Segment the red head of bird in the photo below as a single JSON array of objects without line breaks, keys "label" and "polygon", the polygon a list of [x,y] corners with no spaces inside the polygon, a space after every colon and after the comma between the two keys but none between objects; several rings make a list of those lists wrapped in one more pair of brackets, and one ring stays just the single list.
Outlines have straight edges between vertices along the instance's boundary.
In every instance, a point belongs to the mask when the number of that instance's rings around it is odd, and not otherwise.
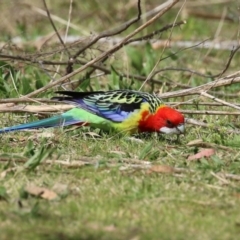
[{"label": "red head of bird", "polygon": [[150,131],[163,133],[170,134],[179,134],[184,133],[185,128],[184,125],[184,117],[181,113],[174,109],[167,106],[160,106],[154,114],[149,114],[149,111],[144,111],[142,114],[142,118],[139,122],[139,129],[141,132]]}]

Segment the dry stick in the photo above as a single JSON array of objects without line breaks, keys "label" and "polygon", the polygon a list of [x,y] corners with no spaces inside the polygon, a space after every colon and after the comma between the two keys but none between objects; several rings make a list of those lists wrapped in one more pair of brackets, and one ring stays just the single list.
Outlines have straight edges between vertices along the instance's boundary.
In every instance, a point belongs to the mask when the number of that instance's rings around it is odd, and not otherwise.
[{"label": "dry stick", "polygon": [[[166,98],[177,97],[181,96],[192,95],[201,93],[202,90],[206,90],[210,87],[208,86],[217,87],[218,87],[226,85],[231,85],[229,84],[240,82],[240,77],[233,78],[235,74],[237,76],[239,73],[240,75],[240,72],[238,72],[236,73],[216,81],[201,85],[201,86],[196,87],[188,89],[181,90],[172,92],[164,93],[159,96],[162,98]],[[19,98],[8,99],[4,99],[0,100],[0,103],[8,103],[27,102],[33,101],[46,102],[53,102],[53,101],[46,99],[39,98],[33,99],[29,98],[26,96]],[[172,103],[175,104],[188,104],[186,103]],[[193,104],[195,103],[190,103]],[[204,103],[199,103],[202,104]]]},{"label": "dry stick", "polygon": [[[43,0],[44,5],[49,19],[52,26],[55,32],[58,37],[59,40],[64,48],[64,49],[67,53],[70,59],[71,59],[71,56],[69,51],[61,37],[52,19],[49,11],[45,0]],[[72,66],[73,64],[71,60],[70,61],[69,59],[68,64],[66,68],[66,75],[71,72],[72,72]]]},{"label": "dry stick", "polygon": [[57,35],[60,42],[64,48],[67,52],[70,57],[70,53],[66,47],[66,46],[61,37],[52,19],[48,8],[45,0],[43,0],[43,3],[47,13],[47,15],[52,26],[56,34]]},{"label": "dry stick", "polygon": [[[169,29],[174,27],[179,26],[186,23],[185,21],[180,21],[180,22],[169,24],[160,29],[153,32],[152,33],[139,38],[131,39],[130,39],[123,45],[127,45],[133,42],[137,41],[141,41],[149,39],[156,35]],[[94,64],[93,66],[92,64],[92,70],[91,70],[85,74],[86,77],[79,80],[78,85],[74,86],[74,89],[78,87],[85,79],[88,79],[91,74],[97,69],[102,68],[101,70],[107,74],[111,74],[111,70],[108,69]],[[133,76],[129,74],[119,73],[116,71],[115,71],[119,77],[126,77],[128,78]],[[150,81],[154,83],[155,81],[155,84],[157,80],[153,80],[151,77]],[[109,58],[107,56],[106,58],[101,61],[103,62]],[[145,81],[145,77],[141,77],[143,78],[141,80]],[[82,61],[82,64],[86,64],[86,62]],[[81,60],[77,60],[76,62],[81,62]],[[72,84],[74,80],[69,83],[70,84]],[[171,85],[171,83],[167,83],[170,85]],[[184,86],[185,88],[189,86]],[[140,80],[139,77],[138,80]],[[178,84],[177,84],[178,86],[180,85]],[[139,16],[138,19],[140,16],[139,14]]]},{"label": "dry stick", "polygon": [[[29,4],[25,3],[22,3],[22,5],[24,5],[28,7],[34,12],[36,12],[44,16],[48,16],[47,15],[46,11],[45,11],[40,8],[38,8]],[[68,25],[68,22],[62,18],[59,17],[55,15],[51,14],[52,19],[64,25]],[[81,32],[85,34],[89,33],[85,31],[80,27],[72,23],[70,23],[69,26],[73,29],[79,31],[77,32]]]},{"label": "dry stick", "polygon": [[[50,165],[48,164],[56,164],[65,166],[70,167],[77,167],[86,165],[90,165],[90,164],[94,165],[102,159],[104,159],[102,157],[98,156],[94,157],[96,158],[86,157],[82,157],[78,160],[73,160],[69,161],[65,160],[54,160],[48,159],[41,163],[41,164],[45,165],[44,164]],[[109,163],[113,163],[117,164],[119,162],[135,165],[140,165],[144,166],[151,167],[152,163],[148,161],[139,160],[139,159],[122,158],[120,159],[114,158],[109,160]],[[17,163],[24,163],[28,160],[24,157],[20,158],[14,158],[0,157],[0,162],[9,162],[10,160]]]},{"label": "dry stick", "polygon": [[[191,73],[197,75],[204,77],[214,77],[210,75],[205,75],[201,73],[194,70],[183,68],[166,68],[156,71],[155,74],[164,71],[172,70],[177,71],[186,71]],[[36,59],[28,58],[30,57],[15,56],[0,54],[0,57],[4,58],[7,60],[11,59],[14,60],[21,60],[26,62],[27,61],[33,63],[40,63]],[[166,82],[162,80],[158,80],[151,78],[151,82],[158,84],[174,85],[183,88],[188,89],[192,88],[190,86],[172,81],[169,80]],[[122,73],[115,70],[115,72],[119,77],[133,78],[137,80],[144,81],[146,80],[146,77],[144,76]],[[40,62],[45,65],[66,65],[69,63],[67,62],[48,61],[44,60]],[[107,74],[111,74],[111,70],[102,66],[94,64],[90,66],[97,69]],[[82,60],[78,60],[76,61],[82,64],[88,64],[84,61]],[[169,57],[173,55],[177,55],[174,53],[169,56]],[[195,47],[194,45],[190,48]],[[72,81],[68,83],[72,83]],[[235,94],[234,96],[231,97],[235,97]]]},{"label": "dry stick", "polygon": [[[172,86],[173,85],[177,87],[185,88],[190,88],[188,85],[177,83],[170,80],[166,81],[168,82],[162,80],[158,80],[151,78],[148,83],[164,84]],[[2,54],[0,54],[0,57],[8,59],[21,60],[26,62],[27,61],[33,63],[39,63],[39,61],[38,60],[27,57],[17,56],[13,56]],[[132,78],[138,80],[143,81],[147,80],[145,76],[136,75],[127,73],[122,73],[115,70],[116,74],[121,77]],[[93,70],[97,69],[107,74],[111,74],[111,70],[100,65],[92,64],[92,66]],[[43,60],[40,62],[44,65],[66,65],[70,62],[59,62],[47,61]],[[186,49],[181,49],[181,50],[169,55],[169,56],[160,60],[163,60],[184,50],[190,48],[184,48]],[[77,62],[76,63],[84,64],[82,65],[87,64],[86,61],[80,60],[79,59],[75,61]],[[193,70],[189,69],[188,71],[193,73],[198,75],[202,74],[197,72],[194,73]],[[67,83],[70,84],[74,81],[75,83],[76,79]],[[167,27],[174,26],[174,24],[173,24],[172,24]],[[128,42],[127,41],[124,45],[128,44]],[[187,69],[182,70],[187,72]],[[192,48],[196,46],[194,46],[189,47]],[[175,70],[179,71],[178,69]],[[161,31],[163,30],[162,28]]]},{"label": "dry stick", "polygon": [[[69,60],[66,65],[67,65],[66,70],[66,75],[64,76],[69,76],[68,74],[72,73],[73,69],[73,64],[79,61],[75,59],[79,56],[79,55],[94,44],[100,39],[105,37],[109,37],[120,33],[127,29],[128,27],[139,20],[141,15],[141,9],[140,0],[138,0],[138,16],[128,24],[124,24],[126,25],[120,29],[119,29],[116,31],[111,31],[104,32],[98,35],[91,41],[77,52],[74,56],[70,57],[69,58]],[[67,50],[69,56],[70,56],[70,54],[67,49],[60,36],[51,18],[51,16],[48,10],[45,0],[43,0],[47,13],[47,14],[54,29],[58,37],[64,48],[64,50]],[[86,73],[86,77],[90,76],[95,70],[94,68],[93,70],[91,70]],[[107,54],[102,60],[99,61],[103,62],[108,58]],[[41,64],[44,64],[44,61],[41,61]],[[67,83],[70,85],[71,83],[72,82]],[[38,63],[39,63],[39,61],[35,61]],[[30,62],[32,62],[31,59]],[[67,80],[67,79],[68,78],[64,79]]]},{"label": "dry stick", "polygon": [[207,83],[199,86],[187,89],[180,90],[172,92],[162,93],[162,94],[158,96],[162,98],[178,97],[200,94],[201,92],[209,90],[210,88],[214,88],[222,86],[225,86],[240,82],[240,78],[239,73],[240,75],[240,71],[228,76],[218,79],[212,82]]},{"label": "dry stick", "polygon": [[221,173],[217,175],[222,175],[226,178],[228,179],[240,181],[240,175],[231,174],[225,173]]},{"label": "dry stick", "polygon": [[141,37],[128,40],[126,43],[127,44],[129,44],[133,42],[137,42],[151,39],[152,38],[156,35],[165,31],[169,29],[171,29],[175,27],[180,26],[183,24],[186,24],[186,21],[183,20],[172,24],[169,24],[165,26],[159,30],[157,30],[151,33]]},{"label": "dry stick", "polygon": [[[201,127],[204,127],[210,129],[215,129],[216,131],[220,131],[220,128],[216,127],[213,127],[212,125],[204,123],[204,122],[199,121],[195,119],[187,118],[185,118],[185,123]],[[240,131],[238,130],[234,130],[224,129],[225,134],[226,133],[233,134],[240,134]]]},{"label": "dry stick", "polygon": [[238,112],[221,111],[216,111],[206,110],[178,110],[181,112],[185,114],[194,114],[209,115],[240,115],[240,111]]},{"label": "dry stick", "polygon": [[[166,47],[165,45],[161,53],[161,56],[154,65],[147,77],[145,81],[142,84],[139,89],[139,92],[147,82],[154,76],[154,72],[157,67],[159,64],[161,60],[162,56],[163,53]],[[176,22],[176,20],[178,17],[184,6],[186,2],[186,0],[185,0],[182,5],[176,16],[174,21]],[[167,43],[169,43],[171,41],[173,29],[171,29],[169,38],[167,39]]]},{"label": "dry stick", "polygon": [[26,95],[21,98],[28,97],[32,97],[55,86],[60,84],[66,80],[67,79],[81,72],[95,63],[100,61],[106,57],[113,53],[122,47],[126,42],[127,41],[139,32],[155,21],[165,13],[174,5],[180,0],[174,0],[172,1],[171,0],[167,1],[168,5],[160,12],[155,16],[135,30],[119,43],[115,46],[89,62],[83,66],[77,69],[71,73],[61,78],[56,81],[52,82],[41,88],[32,92],[32,93]]},{"label": "dry stick", "polygon": [[19,105],[9,106],[9,104],[4,104],[0,105],[0,112],[29,112],[33,113],[46,112],[53,112],[66,111],[71,109],[75,106],[69,104],[53,105],[42,105],[38,106],[34,105]]},{"label": "dry stick", "polygon": [[[233,1],[231,0],[220,0],[219,2],[219,0],[215,2],[211,2],[207,1],[205,2],[201,1],[191,2],[190,1],[187,3],[187,7],[191,7],[208,5],[212,4],[227,3]],[[165,6],[166,3],[167,5],[167,1],[165,4],[161,4],[161,5],[156,7],[153,9],[152,9],[144,14],[142,14],[141,19],[145,19],[154,15],[158,12],[162,10]],[[126,22],[121,25],[121,26],[125,26],[123,25],[126,24],[130,22],[132,20],[130,20]],[[178,8],[181,3],[182,5],[182,2],[181,2],[174,7],[176,7]]]},{"label": "dry stick", "polygon": [[[146,40],[153,37],[155,35],[163,32],[174,27],[180,26],[181,25],[185,23],[185,21],[180,21],[175,23],[169,24],[160,29],[155,31],[150,34],[143,36],[139,38],[129,39],[125,44],[125,45],[130,44],[133,42]],[[49,54],[52,54],[60,52],[65,49],[63,48],[64,49],[59,49],[56,51],[45,52],[41,54],[41,53],[36,54],[33,59],[32,55],[31,55],[33,64],[34,63],[38,63],[37,59],[35,58],[39,57],[38,58],[43,56],[44,57]],[[30,59],[28,57],[24,56],[25,57],[19,56],[15,56],[0,54],[0,57],[5,57],[10,59],[23,60],[30,61]],[[49,65],[67,65],[68,63],[68,61],[64,62],[60,62],[48,61],[42,60],[42,64]],[[114,45],[121,41],[123,39],[114,40],[114,38],[111,38],[111,39],[105,37],[105,39],[99,39],[99,41],[107,42],[107,43]],[[69,45],[71,46],[67,46],[67,48],[72,48],[73,44]],[[86,64],[86,62],[82,61],[81,64]],[[112,44],[110,41],[110,43],[108,42],[112,39],[113,39]],[[77,63],[81,60],[76,60],[76,64]],[[98,37],[102,35],[103,34],[99,34]],[[76,43],[77,42],[73,43],[76,44]],[[173,54],[176,55],[176,53]]]},{"label": "dry stick", "polygon": [[216,174],[212,171],[209,173],[220,181],[225,184],[229,184],[229,183],[226,179],[222,177],[217,174]]},{"label": "dry stick", "polygon": [[[65,43],[66,45],[66,41],[69,30],[69,26],[71,21],[72,10],[73,0],[70,0],[69,10],[68,17],[68,24],[67,24],[64,36],[64,45]],[[56,71],[53,76],[52,78],[55,79],[59,71],[60,67],[60,65],[58,65],[56,69]],[[62,61],[64,52],[61,52],[60,57],[60,61]],[[68,50],[69,49],[66,49],[68,53],[69,57],[70,55],[70,54]],[[65,45],[63,46],[66,47]]]},{"label": "dry stick", "polygon": [[192,70],[179,68],[167,68],[159,70],[154,72],[153,76],[162,71],[168,70],[183,71],[187,71],[194,74],[208,78],[214,78],[222,76],[228,69],[234,56],[239,49],[240,49],[240,45],[238,46],[234,49],[231,52],[225,67],[220,73],[213,75],[205,75]]},{"label": "dry stick", "polygon": [[[168,8],[169,4],[172,1],[168,1],[158,6],[152,10],[146,13],[141,15],[139,20],[143,19],[147,19],[146,18],[154,15],[160,12],[161,11],[162,11],[166,8]],[[119,28],[121,28],[130,23],[135,19],[131,19],[126,22],[122,24],[118,27],[113,29],[112,31],[114,31]],[[172,5],[174,5],[179,1],[177,1]]]},{"label": "dry stick", "polygon": [[[100,40],[100,39],[108,37],[119,34],[128,28],[134,23],[138,21],[141,17],[142,13],[141,8],[141,2],[142,1],[138,0],[138,14],[137,18],[134,19],[116,30],[104,32],[95,37],[94,39],[81,49],[72,57],[73,62],[76,61],[76,58],[87,49]],[[93,69],[89,71],[84,75],[86,76],[85,79],[89,78],[89,76],[95,71],[94,67]],[[83,78],[74,86],[73,90],[77,88],[84,80],[84,78]],[[102,63],[108,59],[108,56],[107,56],[101,61]],[[69,64],[68,66],[72,67],[73,63]],[[68,73],[72,72],[72,68],[71,67],[71,71],[67,72]],[[128,44],[127,42],[124,44]],[[111,71],[110,72],[111,74]],[[71,85],[71,82],[70,83]]]},{"label": "dry stick", "polygon": [[[205,44],[200,46],[201,45],[197,46],[202,49],[209,49],[226,50],[232,50],[233,46],[235,45],[239,45],[239,43],[236,39],[236,41],[223,41],[219,42],[213,41],[206,41]],[[168,47],[176,47],[180,48],[181,47],[185,47],[183,48],[189,47],[193,45],[196,45],[200,42],[192,41],[171,41],[171,43],[169,43]],[[151,41],[153,49],[156,49],[164,47],[166,44],[166,40],[160,40],[152,42]]]},{"label": "dry stick", "polygon": [[[25,61],[33,63],[40,63],[36,59],[28,58],[30,57],[15,56],[0,54],[0,57],[4,58],[7,60],[11,59],[14,60],[20,60]],[[151,78],[151,82],[158,84],[174,85],[183,88],[190,88],[188,85],[176,83],[177,82],[170,81],[168,80],[167,82],[160,80],[158,80]],[[116,74],[121,77],[132,78],[133,78],[137,80],[143,81],[147,78],[144,76],[122,73],[115,70]],[[56,62],[43,60],[41,63],[44,65],[66,65],[69,63],[67,62]],[[109,69],[99,65],[93,64],[92,63],[91,67],[95,68],[104,72],[107,74],[109,74],[112,72]],[[80,60],[78,60],[76,61],[82,64],[87,64],[87,62]],[[194,74],[201,75],[201,73],[194,72],[196,73]],[[194,73],[190,69],[188,71]],[[187,71],[188,70],[184,70],[183,68],[183,71]],[[172,53],[175,55],[176,55],[176,53]],[[179,71],[177,68],[176,71]],[[172,55],[173,54],[169,55],[172,56]],[[72,83],[72,82],[73,81],[69,82]]]},{"label": "dry stick", "polygon": [[[94,73],[97,68],[94,68],[92,65],[92,69],[88,70],[85,75],[86,76],[82,78],[77,80],[77,83],[75,83],[75,80],[69,81],[69,85],[70,83],[73,87],[72,88],[72,90],[74,90],[82,84],[86,79],[90,79],[92,74]],[[101,60],[101,64],[102,64],[109,58],[107,57],[106,57]],[[111,74],[111,71],[109,71],[109,74]],[[86,64],[86,63],[87,62],[83,63]],[[104,74],[105,76],[105,73]]]},{"label": "dry stick", "polygon": [[[218,4],[222,4],[229,3],[233,2],[233,0],[214,0],[216,1],[210,0],[212,1],[189,1],[187,7],[191,7],[195,8],[201,6],[205,6],[206,4],[209,8],[210,5]],[[178,6],[177,4],[176,8]]]},{"label": "dry stick", "polygon": [[192,74],[200,76],[206,78],[214,78],[214,75],[206,75],[202,73],[198,72],[195,70],[190,69],[186,68],[169,67],[168,67],[164,68],[163,68],[154,72],[154,76],[155,75],[162,72],[167,71],[175,71],[188,72]]},{"label": "dry stick", "polygon": [[201,92],[201,95],[211,99],[211,100],[221,103],[223,105],[227,106],[240,110],[240,107],[235,105],[235,104],[230,103],[215,97],[205,92]]},{"label": "dry stick", "polygon": [[[193,102],[189,102],[185,101],[187,102],[167,102],[168,105],[180,106],[183,105],[188,105],[203,106],[210,106],[223,107],[223,104],[215,102],[197,102],[199,101]],[[231,103],[233,104],[240,107],[240,103]],[[0,102],[1,104],[1,99]]]},{"label": "dry stick", "polygon": [[[199,94],[199,91],[201,94],[201,91],[209,88],[209,86],[217,87],[227,85],[234,83],[240,82],[240,77],[233,78],[235,77],[232,76],[236,75],[237,76],[240,72],[238,72],[236,73],[219,80],[196,87],[188,89],[181,90],[172,92],[164,93],[159,96],[162,98],[166,98],[183,96],[190,95]],[[15,103],[20,102],[37,101],[48,102],[52,102],[51,100],[38,98],[34,100],[35,99],[27,98],[25,95],[24,97],[16,99],[15,98],[11,99],[4,99],[0,100],[0,103],[11,103],[11,102]],[[197,112],[195,111],[195,114],[204,114],[202,113],[206,111],[201,112]],[[175,104],[188,104],[186,103],[172,103]],[[185,112],[188,113],[194,113],[193,111],[189,112]],[[201,103],[199,104],[204,104],[202,103]],[[186,110],[185,110],[183,111],[188,111]]]},{"label": "dry stick", "polygon": [[[187,14],[191,16],[197,17],[205,19],[217,20],[221,20],[222,18],[222,16],[218,14],[208,13],[202,11],[198,11],[192,10],[187,9]],[[236,22],[236,19],[232,16],[230,14],[224,17],[224,19],[225,21]]]},{"label": "dry stick", "polygon": [[[36,59],[28,58],[30,57],[15,56],[0,54],[0,57],[5,58],[6,58],[6,60],[12,59],[15,60],[21,60],[26,62],[36,63],[40,63]],[[151,78],[151,82],[158,84],[174,85],[183,88],[190,88],[188,85],[177,83],[173,81],[169,80],[166,82],[162,80],[158,80]],[[123,77],[129,78],[133,78],[137,80],[143,81],[147,78],[144,76],[136,75],[132,74],[120,73],[122,72],[115,71],[118,76]],[[94,70],[97,69],[107,74],[111,74],[111,70],[100,65],[92,64],[92,66],[91,66]],[[66,65],[69,63],[67,62],[60,62],[46,61],[44,60],[40,62],[42,63],[44,65]],[[87,62],[82,60],[77,60],[77,63],[83,64],[87,64]],[[188,71],[193,73],[193,70],[189,69],[184,69],[181,71]],[[201,75],[201,73],[196,72],[193,74]],[[180,71],[181,70],[175,69],[172,70]],[[172,53],[175,55],[176,55],[176,53]],[[72,83],[72,81],[68,83]]]},{"label": "dry stick", "polygon": [[55,101],[50,99],[44,98],[28,98],[30,99],[26,98],[9,98],[7,99],[0,99],[0,104],[13,103],[21,103],[28,102],[43,103],[59,103],[59,101]]},{"label": "dry stick", "polygon": [[127,23],[123,25],[119,28],[117,30],[109,31],[104,32],[98,35],[91,41],[85,46],[78,51],[72,58],[74,60],[82,53],[87,49],[97,42],[102,38],[108,37],[119,34],[128,28],[134,23],[138,21],[141,17],[142,13],[141,8],[141,2],[142,1],[138,0],[138,14],[137,18],[135,18],[131,20]]},{"label": "dry stick", "polygon": [[[212,88],[216,86],[214,85],[210,86],[209,87],[209,88],[204,91],[203,90],[200,94],[213,100],[221,103],[224,105],[240,110],[240,107],[237,106],[231,103],[229,103],[220,99],[216,98],[211,95],[207,93],[205,93],[211,89]],[[233,50],[230,55],[230,56],[225,68],[224,67],[223,71],[218,75],[221,76],[226,72],[230,65],[231,61],[233,58],[235,54],[240,48],[240,46],[239,46],[234,49]],[[217,85],[217,80],[215,82]]]}]

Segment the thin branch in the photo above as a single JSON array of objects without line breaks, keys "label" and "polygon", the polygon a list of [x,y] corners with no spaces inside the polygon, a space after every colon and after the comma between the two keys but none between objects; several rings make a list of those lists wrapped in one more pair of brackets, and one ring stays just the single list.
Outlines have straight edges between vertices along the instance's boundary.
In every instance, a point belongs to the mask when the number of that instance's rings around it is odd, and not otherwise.
[{"label": "thin branch", "polygon": [[60,42],[63,46],[66,51],[67,51],[68,55],[70,55],[69,51],[68,50],[65,45],[65,44],[62,39],[53,21],[51,17],[51,15],[49,11],[45,0],[42,0],[47,13],[47,15],[52,26],[56,34],[57,35]]},{"label": "thin branch", "polygon": [[[93,157],[82,157],[79,159],[69,161],[67,160],[60,160],[48,159],[42,162],[41,165],[60,165],[68,167],[76,167],[88,165],[96,165],[102,158],[101,156],[100,156]],[[127,164],[131,164],[131,166],[137,165],[138,166],[145,166],[145,168],[150,168],[152,165],[152,163],[148,161],[138,160],[140,159],[121,158],[121,159],[116,158],[112,158],[107,162],[111,165],[108,166],[116,166],[119,162]],[[0,157],[0,162],[7,162],[12,161],[16,163],[24,163],[28,160],[26,157],[22,156],[18,156],[18,158],[2,157]]]},{"label": "thin branch", "polygon": [[[46,12],[47,11],[45,11],[40,8],[33,6],[30,4],[26,3],[22,3],[20,4],[26,6],[32,10],[32,11],[47,17],[48,16]],[[59,23],[64,25],[64,26],[68,25],[68,22],[62,18],[59,17],[55,15],[51,14],[51,18],[55,21]],[[83,28],[76,25],[72,23],[70,23],[69,26],[73,29],[79,32],[79,33],[88,34],[88,32],[84,31],[84,29]]]},{"label": "thin branch", "polygon": [[228,186],[229,183],[226,179],[222,177],[217,174],[216,174],[212,171],[209,173],[224,184],[227,184]]},{"label": "thin branch", "polygon": [[178,71],[186,71],[191,73],[197,75],[207,78],[214,78],[222,76],[228,69],[234,56],[239,49],[240,49],[240,45],[239,45],[231,51],[230,55],[225,67],[220,73],[213,75],[206,75],[198,72],[194,70],[183,68],[178,68],[170,67],[158,70],[153,73],[153,77],[154,76],[159,73],[165,71],[171,70]]},{"label": "thin branch", "polygon": [[[185,119],[185,123],[197,126],[206,128],[210,129],[214,129],[215,131],[219,131],[222,130],[218,127],[214,127],[210,124],[205,123],[197,120],[196,119],[186,118]],[[232,129],[224,129],[225,134],[226,133],[233,134],[240,134],[240,130]]]},{"label": "thin branch", "polygon": [[165,13],[175,4],[180,0],[170,0],[165,3],[168,3],[167,7],[165,8],[148,21],[144,24],[142,25],[124,38],[121,42],[117,44],[113,47],[107,51],[101,54],[97,57],[90,61],[88,63],[69,74],[55,81],[50,83],[45,86],[30,93],[25,96],[29,97],[32,97],[55,86],[60,84],[70,77],[74,76],[79,73],[91,66],[95,63],[100,61],[106,57],[112,54],[124,46],[125,43],[131,38],[138,33],[151,24],[155,21]]},{"label": "thin branch", "polygon": [[240,71],[230,75],[223,78],[217,79],[215,81],[211,82],[195,87],[187,89],[180,90],[172,92],[162,93],[159,97],[163,98],[178,97],[200,94],[203,92],[208,90],[214,88],[231,85],[231,84],[238,83],[240,82]]},{"label": "thin branch", "polygon": [[138,1],[137,5],[138,9],[138,16],[127,23],[123,25],[123,26],[116,30],[111,31],[107,31],[100,34],[93,38],[92,40],[76,53],[74,55],[72,58],[75,59],[82,53],[87,49],[97,42],[99,39],[112,36],[119,34],[124,31],[130,26],[136,22],[141,18],[142,11],[141,10],[141,1],[139,0]]},{"label": "thin branch", "polygon": [[[203,106],[210,106],[223,107],[223,104],[215,102],[203,102],[194,101],[190,102],[167,102],[168,105],[180,106],[183,105],[188,105]],[[240,103],[231,103],[237,106],[240,106]],[[1,99],[0,102],[1,104]]]},{"label": "thin branch", "polygon": [[238,112],[223,111],[219,111],[205,110],[178,110],[181,112],[185,114],[192,114],[207,115],[233,115],[238,116],[240,115],[240,111]]},{"label": "thin branch", "polygon": [[223,175],[225,178],[233,180],[240,181],[240,175],[225,173],[219,173],[219,175]]},{"label": "thin branch", "polygon": [[178,22],[170,24],[169,24],[160,29],[153,32],[144,36],[137,38],[131,39],[126,42],[126,45],[131,43],[134,42],[148,40],[155,36],[156,35],[163,32],[178,26],[181,26],[182,24],[186,24],[186,21],[183,20]]},{"label": "thin branch", "polygon": [[0,99],[0,104],[13,103],[28,103],[26,102],[35,103],[59,103],[59,101],[55,101],[47,98],[8,98],[6,99]]},{"label": "thin branch", "polygon": [[15,105],[5,104],[1,104],[0,107],[0,113],[13,112],[27,112],[31,113],[56,112],[65,111],[69,110],[75,106],[69,104],[55,105],[39,105],[41,106],[33,105]]},{"label": "thin branch", "polygon": [[[10,59],[15,60],[21,60],[27,62],[35,63],[39,64],[39,62],[44,65],[66,65],[70,62],[67,61],[67,62],[48,61],[44,60],[38,61],[38,60],[27,57],[18,56],[14,56],[2,54],[0,54],[0,57],[5,58],[8,60]],[[164,81],[151,78],[149,82],[149,83],[164,84],[170,86],[175,85],[173,86],[180,87],[185,89],[187,88],[191,88],[187,85],[183,84],[172,81],[168,79],[168,81]],[[128,78],[137,80],[144,81],[147,79],[145,78],[147,77],[138,75],[126,73],[122,73],[115,70],[115,73],[120,77]],[[101,65],[93,64],[92,63],[91,67],[96,69],[100,70],[106,74],[111,74],[111,70]],[[86,63],[87,65],[87,62],[79,59],[75,62],[85,65]],[[71,81],[67,84],[71,84],[73,82]],[[77,80],[73,80],[74,82]],[[103,58],[102,63],[104,60]],[[85,77],[86,79],[86,74]],[[84,79],[83,77],[82,80]]]},{"label": "thin branch", "polygon": [[240,110],[240,107],[235,105],[235,104],[230,103],[215,97],[205,92],[202,92],[201,95],[211,99],[211,100],[221,103],[223,105],[233,108]]},{"label": "thin branch", "polygon": [[[217,20],[221,20],[222,18],[222,16],[218,14],[209,13],[201,11],[198,11],[187,9],[187,13],[188,15],[196,17],[205,19],[206,21],[206,19]],[[236,18],[235,18],[231,15],[229,14],[224,17],[224,21],[235,22],[236,22]]]},{"label": "thin branch", "polygon": [[153,42],[151,42],[154,49],[162,48],[167,46],[167,47],[171,48],[175,47],[180,48],[188,48],[192,46],[193,45],[199,45],[196,47],[203,49],[207,49],[226,50],[232,50],[233,46],[238,46],[239,44],[239,42],[237,40],[233,41],[232,40],[228,41],[228,40],[219,42],[207,40],[208,41],[205,41],[204,45],[200,45],[201,43],[197,41],[174,41],[168,42],[165,40],[158,40]]}]

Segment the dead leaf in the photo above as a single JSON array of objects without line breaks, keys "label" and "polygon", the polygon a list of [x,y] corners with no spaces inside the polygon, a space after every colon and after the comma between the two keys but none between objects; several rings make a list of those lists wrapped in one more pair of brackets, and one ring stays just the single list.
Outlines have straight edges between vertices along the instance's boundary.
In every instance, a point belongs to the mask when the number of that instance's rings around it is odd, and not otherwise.
[{"label": "dead leaf", "polygon": [[160,173],[174,173],[176,172],[174,167],[169,166],[165,165],[154,165],[149,169],[148,173],[153,173],[151,172]]},{"label": "dead leaf", "polygon": [[203,142],[203,140],[201,139],[197,139],[193,140],[187,143],[186,145],[189,146],[198,146],[202,144]]},{"label": "dead leaf", "polygon": [[209,149],[203,149],[199,152],[196,154],[192,155],[187,158],[187,160],[191,161],[200,159],[204,157],[209,157],[215,154],[215,150],[211,148]]},{"label": "dead leaf", "polygon": [[59,196],[53,191],[43,187],[39,187],[34,185],[30,185],[25,188],[25,190],[26,192],[34,196],[44,198],[42,199],[52,200],[57,198]]},{"label": "dead leaf", "polygon": [[1,172],[0,177],[1,179],[5,178],[8,173],[16,171],[18,168],[19,167],[13,167],[9,168]]}]

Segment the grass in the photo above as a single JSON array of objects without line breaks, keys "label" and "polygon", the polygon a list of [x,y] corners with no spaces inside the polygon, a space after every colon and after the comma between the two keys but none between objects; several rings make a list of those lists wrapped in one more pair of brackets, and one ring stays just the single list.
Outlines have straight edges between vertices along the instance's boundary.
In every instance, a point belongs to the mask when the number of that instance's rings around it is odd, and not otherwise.
[{"label": "grass", "polygon": [[[240,194],[239,181],[227,174],[240,175],[240,138],[238,134],[226,132],[231,129],[239,129],[239,116],[215,116],[190,114],[185,117],[207,122],[210,128],[187,125],[187,133],[177,141],[175,136],[139,136],[139,141],[132,141],[123,136],[102,133],[97,129],[60,129],[0,134],[0,223],[1,239],[117,239],[121,240],[162,239],[237,239],[240,232]],[[47,84],[50,80],[46,70],[52,76],[51,68],[44,70],[40,67],[32,64],[27,65],[8,62],[4,59],[0,59],[0,98],[11,98],[26,94]],[[135,15],[135,7],[128,6],[130,10],[127,18],[125,9],[128,1],[114,5],[109,1],[104,1],[104,7],[96,1],[88,1],[80,8],[86,10],[84,17],[80,18],[77,10],[79,3],[75,3],[72,15],[73,23],[83,26],[84,31],[94,28],[97,32],[108,29],[116,23],[114,16],[122,23]],[[186,67],[207,74],[214,74],[223,71],[230,51],[193,48],[181,52],[160,62],[158,69],[169,67]],[[110,65],[119,71],[147,76],[160,57],[165,57],[180,49],[176,48],[154,50],[147,44],[140,47],[124,48],[105,64],[111,69]],[[190,16],[186,25],[173,31],[173,38],[183,40],[201,40],[213,37],[220,21],[201,19]],[[27,21],[11,21],[9,27],[0,25],[6,36],[20,34],[23,38],[34,39],[38,36],[49,33],[51,27],[47,19],[39,21],[40,16],[35,18],[31,13],[31,20],[35,27]],[[138,89],[142,83],[131,79],[121,79],[113,72],[109,75],[87,81],[76,90],[90,90],[127,88]],[[156,79],[195,86],[211,81],[211,78],[203,78],[183,72],[167,71],[156,75]],[[43,116],[30,114],[1,113],[0,127],[13,125],[34,120]],[[238,23],[224,23],[219,35],[219,39],[237,38]],[[52,200],[37,194],[30,193],[27,186],[39,186],[58,194],[57,198]],[[144,85],[143,91],[167,91],[180,89],[172,85],[155,85]],[[194,106],[181,106],[181,109],[204,110],[217,110],[213,107],[199,106],[198,102],[210,101],[198,96]],[[61,0],[58,5],[48,5],[55,14],[61,16],[68,14],[68,9]],[[173,10],[151,28],[156,29],[173,21],[177,10]],[[214,149],[215,154],[192,161],[187,158],[207,148]],[[223,91],[227,94],[237,94],[240,86],[234,84],[229,87],[225,87],[215,90],[215,95]],[[238,71],[239,56],[236,54],[227,72],[232,73]],[[225,5],[209,5],[206,10],[221,14]],[[147,161],[163,170],[152,170],[143,165]],[[54,88],[37,97],[52,97]],[[226,101],[239,102],[239,98],[222,97]],[[146,4],[146,9],[152,9],[155,5],[154,0]],[[5,2],[2,15],[6,16],[9,10]],[[185,101],[194,97],[187,96],[175,101]],[[77,162],[88,162],[82,166],[70,165]],[[234,15],[235,2],[228,7]],[[201,138],[203,143],[195,144],[188,144]],[[220,106],[219,110],[232,111],[232,109]],[[166,32],[161,37],[167,39],[170,32]],[[62,160],[69,165],[61,165],[57,160]],[[64,73],[65,69],[61,68],[59,72]],[[84,56],[85,60],[93,56]],[[7,41],[4,36],[0,41]],[[34,47],[29,49],[34,52]],[[216,124],[220,129],[215,129]]]}]

